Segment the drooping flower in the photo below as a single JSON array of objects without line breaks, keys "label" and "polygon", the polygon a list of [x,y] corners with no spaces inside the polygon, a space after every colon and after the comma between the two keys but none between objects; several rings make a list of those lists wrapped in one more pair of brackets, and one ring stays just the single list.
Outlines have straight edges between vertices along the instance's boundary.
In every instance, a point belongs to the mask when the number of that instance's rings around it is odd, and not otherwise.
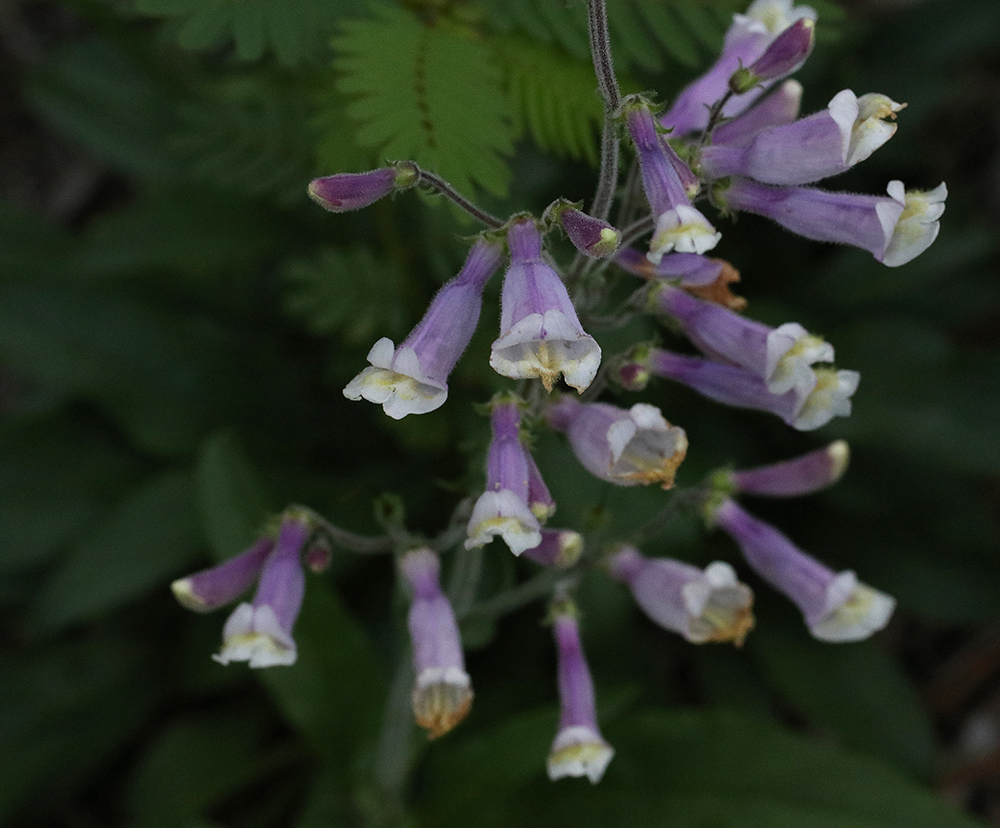
[{"label": "drooping flower", "polygon": [[174,581],[171,588],[176,598],[185,608],[198,612],[209,612],[233,601],[247,590],[257,581],[264,563],[274,548],[274,539],[266,535],[241,553],[217,566]]},{"label": "drooping flower", "polygon": [[501,253],[498,245],[481,238],[473,246],[460,273],[440,289],[422,319],[397,349],[389,338],[378,339],[367,357],[372,366],[365,369],[346,386],[343,393],[351,400],[365,399],[383,406],[385,413],[396,420],[412,413],[421,414],[435,410],[445,402],[448,392],[447,379],[472,337],[480,315],[483,288],[500,264]]},{"label": "drooping flower", "polygon": [[547,767],[549,778],[553,780],[569,776],[578,777],[586,776],[594,785],[601,779],[615,751],[603,738],[597,725],[594,686],[583,652],[575,610],[569,602],[560,602],[554,609],[553,624],[558,656],[558,681],[561,710],[559,729],[548,756]]},{"label": "drooping flower", "polygon": [[681,561],[665,558],[647,558],[632,546],[620,545],[607,560],[608,569],[612,577],[627,584],[637,603],[649,618],[666,629],[678,633],[693,643],[733,641],[739,647],[754,623],[751,607],[754,595],[749,587],[739,582],[732,567],[718,560],[703,570]]},{"label": "drooping flower", "polygon": [[651,305],[679,322],[688,338],[708,356],[746,369],[762,379],[772,394],[782,394],[795,388],[805,397],[817,386],[816,372],[812,367],[815,363],[828,363],[834,360],[834,348],[796,323],[785,323],[776,329],[748,319],[720,305],[695,298],[685,291],[659,281],[650,287]]},{"label": "drooping flower", "polygon": [[721,236],[702,214],[692,205],[688,191],[678,169],[685,169],[693,182],[697,181],[666,141],[662,140],[647,104],[636,96],[625,104],[625,119],[627,128],[637,149],[644,190],[656,222],[647,257],[654,265],[659,263],[663,255],[671,251],[701,254],[715,247]]},{"label": "drooping flower", "polygon": [[883,120],[894,116],[903,106],[880,94],[866,94],[859,98],[850,90],[843,90],[831,100],[826,110],[791,123],[771,127],[760,131],[747,144],[729,145],[717,140],[700,152],[701,171],[710,179],[732,176],[742,176],[764,183],[779,185],[797,185],[810,183],[841,173],[868,157],[895,133],[896,125]]},{"label": "drooping flower", "polygon": [[795,603],[803,613],[808,628],[816,639],[831,642],[858,641],[866,638],[886,625],[895,607],[895,601],[892,597],[858,581],[854,571],[835,572],[799,549],[784,535],[772,526],[751,516],[731,499],[725,499],[712,511],[711,519],[737,542],[750,566],[764,579]]},{"label": "drooping flower", "polygon": [[403,161],[394,165],[362,173],[344,173],[315,179],[309,184],[308,195],[319,205],[332,212],[342,212],[359,209],[368,206],[395,191],[407,189],[418,183],[419,173],[413,163]]},{"label": "drooping flower", "polygon": [[623,387],[635,389],[642,387],[650,375],[673,379],[689,386],[705,396],[724,404],[774,413],[790,426],[803,431],[819,428],[836,416],[848,416],[851,411],[851,397],[857,388],[860,378],[858,372],[822,367],[813,369],[817,381],[810,392],[795,388],[781,394],[772,393],[759,376],[743,368],[706,359],[686,356],[656,348],[635,349],[618,371]]},{"label": "drooping flower", "polygon": [[517,402],[501,401],[494,404],[491,414],[492,438],[488,453],[486,489],[474,506],[468,525],[465,547],[469,549],[489,543],[495,536],[500,536],[515,555],[537,546],[542,540],[539,521],[529,506],[529,477],[528,454],[520,439],[519,430],[520,415]]},{"label": "drooping flower", "polygon": [[796,20],[777,36],[769,45],[761,56],[748,66],[740,66],[729,79],[729,88],[732,93],[739,95],[746,93],[761,85],[779,80],[794,72],[803,65],[812,51],[815,41],[815,21],[805,16]]},{"label": "drooping flower", "polygon": [[526,449],[525,454],[528,473],[528,491],[527,500],[530,510],[540,522],[544,522],[556,512],[556,503],[550,492],[530,451]]},{"label": "drooping flower", "polygon": [[598,478],[623,486],[629,486],[659,483],[666,489],[672,487],[676,470],[686,455],[687,439],[684,430],[668,423],[657,407],[639,402],[627,410],[605,403],[581,403],[570,397],[564,396],[546,409],[546,420],[555,429],[567,433],[574,453],[583,466]]},{"label": "drooping flower", "polygon": [[805,187],[775,187],[744,178],[731,178],[728,186],[714,191],[714,195],[727,209],[750,212],[769,217],[796,234],[815,240],[847,244],[867,250],[879,261],[889,266],[899,266],[911,260],[928,248],[936,238],[947,192],[943,183],[931,191],[905,191],[901,181],[891,181],[887,188],[889,197],[840,193]]},{"label": "drooping flower", "polygon": [[557,221],[577,250],[591,257],[602,258],[613,255],[618,248],[621,238],[621,233],[606,221],[588,215],[571,202],[561,199],[554,203],[546,210],[543,221]]},{"label": "drooping flower", "polygon": [[[662,125],[680,135],[705,128],[708,123],[709,109],[727,93],[732,75],[742,66],[749,66],[761,57],[778,36],[798,19],[816,20],[816,12],[808,6],[793,6],[792,0],[754,0],[744,14],[736,14],[726,34],[722,53],[708,71],[681,91],[670,108],[660,119]],[[766,88],[766,84],[756,86],[743,94],[733,96],[721,112],[725,118],[735,117],[752,104]]]},{"label": "drooping flower", "polygon": [[252,668],[295,664],[298,649],[292,636],[292,629],[302,604],[305,582],[301,553],[309,538],[311,527],[308,518],[290,509],[283,516],[276,543],[263,564],[257,589],[253,602],[239,604],[224,625],[222,650],[212,658],[224,665],[234,661],[247,661]]},{"label": "drooping flower", "polygon": [[511,264],[505,276],[502,293],[501,336],[493,343],[490,364],[501,375],[517,379],[539,378],[549,391],[561,373],[569,385],[581,392],[590,385],[600,364],[601,350],[596,341],[583,330],[565,286],[553,268],[542,259],[541,237],[533,219],[513,221],[508,230]]},{"label": "drooping flower", "polygon": [[767,496],[790,497],[813,493],[829,486],[836,482],[845,472],[849,458],[849,446],[844,440],[838,440],[825,447],[789,460],[758,467],[737,470],[724,473],[725,483],[736,492]]},{"label": "drooping flower", "polygon": [[433,739],[445,734],[463,720],[468,713],[473,699],[470,676],[466,673],[459,631],[453,609],[440,587],[440,568],[437,556],[430,549],[411,550],[400,559],[399,569],[407,583],[412,597],[408,617],[408,626],[412,642],[415,683],[412,695],[412,706],[417,723],[428,731],[429,738]]}]

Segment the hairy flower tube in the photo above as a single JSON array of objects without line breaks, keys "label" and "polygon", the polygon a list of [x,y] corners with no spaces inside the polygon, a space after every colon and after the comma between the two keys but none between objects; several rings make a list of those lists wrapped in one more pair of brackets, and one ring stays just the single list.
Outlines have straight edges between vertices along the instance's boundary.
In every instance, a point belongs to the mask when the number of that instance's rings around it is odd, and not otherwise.
[{"label": "hairy flower tube", "polygon": [[423,318],[397,349],[388,338],[379,339],[368,354],[369,366],[345,386],[344,395],[351,400],[366,399],[382,406],[385,413],[394,419],[435,410],[445,402],[448,392],[448,377],[473,336],[480,315],[483,288],[500,264],[501,253],[498,245],[481,238],[473,246],[460,273],[440,289]]},{"label": "hairy flower tube", "polygon": [[440,587],[440,565],[437,557],[430,549],[422,548],[407,552],[399,561],[399,570],[407,584],[412,597],[408,617],[408,626],[412,643],[415,683],[412,695],[412,707],[417,723],[428,731],[428,737],[434,739],[448,732],[464,719],[469,712],[473,698],[470,678],[465,668],[460,636],[453,609]]},{"label": "hairy flower tube", "polygon": [[731,641],[739,647],[753,625],[752,605],[753,594],[749,587],[739,582],[730,564],[717,561],[702,569],[674,559],[645,557],[633,546],[619,545],[606,560],[610,575],[628,586],[636,602],[647,616],[661,627],[681,635],[692,643],[721,642]]},{"label": "hairy flower tube", "polygon": [[857,372],[823,367],[814,369],[816,382],[811,391],[804,393],[796,388],[780,394],[773,393],[759,376],[742,368],[701,358],[685,356],[657,348],[639,348],[619,369],[619,379],[626,388],[642,388],[651,375],[675,380],[685,384],[707,397],[723,404],[773,413],[795,429],[805,431],[819,428],[836,416],[848,416],[851,411],[851,398],[861,378]]},{"label": "hairy flower tube", "polygon": [[264,562],[253,603],[240,603],[223,626],[223,647],[213,659],[224,665],[234,661],[247,661],[252,668],[294,664],[297,657],[297,648],[291,633],[302,603],[305,581],[301,554],[311,532],[309,520],[291,510],[283,516],[276,543]]},{"label": "hairy flower tube", "polygon": [[[677,135],[703,129],[708,125],[710,108],[727,94],[731,77],[741,66],[749,66],[761,57],[778,36],[798,19],[816,20],[816,12],[808,6],[793,6],[792,0],[754,0],[744,14],[736,14],[726,34],[722,53],[708,71],[682,90],[660,121],[664,127],[673,129]],[[733,96],[722,110],[722,115],[728,118],[736,116],[753,103],[765,87],[759,84],[743,94]]]},{"label": "hairy flower tube", "polygon": [[798,606],[812,635],[817,639],[830,642],[843,642],[863,640],[886,625],[895,607],[895,599],[859,581],[853,571],[836,573],[799,549],[785,536],[772,526],[751,516],[731,499],[726,499],[711,511],[710,519],[730,535],[739,545],[746,560],[757,573]]},{"label": "hairy flower tube", "polygon": [[775,38],[760,57],[747,67],[742,66],[734,72],[729,81],[729,90],[737,95],[744,94],[765,83],[776,81],[794,72],[803,65],[812,51],[815,41],[815,21],[805,16],[796,20]]},{"label": "hairy flower tube", "polygon": [[803,91],[802,85],[797,80],[786,80],[753,106],[738,116],[717,126],[712,133],[713,143],[732,147],[744,145],[763,130],[791,123],[798,118]]},{"label": "hairy flower tube", "polygon": [[603,739],[597,723],[594,686],[583,651],[575,609],[567,602],[559,602],[554,609],[553,626],[558,658],[558,684],[561,710],[559,728],[549,753],[547,767],[549,778],[553,780],[569,776],[586,777],[595,784],[601,779],[614,754],[613,748]]},{"label": "hairy flower tube", "polygon": [[789,460],[757,467],[721,473],[720,483],[736,492],[766,496],[789,497],[805,495],[824,489],[839,480],[846,470],[849,458],[849,446],[844,440],[837,440],[825,447]]},{"label": "hairy flower tube", "polygon": [[605,403],[582,403],[568,396],[564,396],[546,409],[547,422],[555,429],[566,433],[576,457],[589,472],[599,478],[621,486],[630,486],[660,483],[664,489],[673,487],[675,472],[687,453],[687,437],[682,429],[667,422],[657,407],[643,403],[637,403],[627,410]]},{"label": "hairy flower tube", "polygon": [[870,93],[859,98],[850,90],[843,90],[831,100],[826,110],[790,123],[760,130],[747,144],[727,145],[718,139],[700,152],[700,169],[707,178],[716,179],[728,176],[741,176],[774,185],[797,185],[810,183],[841,173],[867,158],[896,132],[896,124],[884,121],[904,107],[881,94]]},{"label": "hairy flower tube", "polygon": [[492,437],[488,453],[486,490],[477,500],[468,523],[465,547],[469,549],[487,544],[496,536],[500,536],[516,556],[528,549],[538,546],[542,539],[539,520],[529,506],[529,457],[519,435],[520,414],[517,401],[500,401],[494,403],[491,415]]},{"label": "hairy flower tube", "polygon": [[671,253],[663,255],[657,264],[653,265],[646,256],[633,248],[621,248],[615,256],[614,262],[629,272],[646,279],[661,278],[675,281],[680,285],[691,287],[701,287],[713,284],[722,274],[725,262],[694,253]]},{"label": "hairy flower tube", "polygon": [[333,212],[342,212],[359,209],[366,207],[395,191],[407,189],[415,185],[419,177],[418,171],[411,162],[399,162],[395,165],[361,173],[343,173],[314,179],[307,188],[310,198],[324,208]]},{"label": "hairy flower tube", "polygon": [[603,258],[613,255],[618,248],[621,238],[620,232],[606,221],[590,216],[565,199],[556,202],[547,209],[543,217],[543,221],[556,220],[578,251],[586,255],[597,258]]},{"label": "hairy flower tube", "polygon": [[715,247],[722,236],[693,205],[677,167],[684,165],[666,142],[662,140],[648,106],[641,99],[633,98],[625,107],[626,126],[637,149],[644,190],[656,223],[647,256],[654,265],[659,263],[664,254],[672,251],[701,254]]},{"label": "hairy flower tube", "polygon": [[654,307],[679,322],[688,338],[704,353],[714,359],[740,366],[762,379],[772,394],[783,394],[794,389],[804,397],[818,385],[813,364],[833,362],[835,349],[820,338],[810,334],[798,323],[785,323],[776,329],[748,319],[720,305],[695,298],[685,291],[662,282],[651,285],[650,300]]},{"label": "hairy flower tube", "polygon": [[516,379],[539,378],[547,390],[551,389],[561,373],[567,384],[581,392],[590,385],[600,365],[601,349],[595,340],[583,330],[565,286],[556,271],[542,259],[541,235],[533,219],[522,219],[511,222],[507,236],[511,259],[502,290],[501,335],[492,345],[490,364],[499,374]]},{"label": "hairy flower tube", "polygon": [[936,238],[948,191],[943,183],[931,191],[905,191],[901,181],[891,181],[887,188],[889,196],[856,195],[803,187],[775,187],[744,178],[732,178],[727,186],[714,191],[714,195],[727,209],[750,212],[769,217],[796,234],[815,240],[847,244],[867,250],[879,261],[888,266],[897,266],[907,263],[928,248]]}]

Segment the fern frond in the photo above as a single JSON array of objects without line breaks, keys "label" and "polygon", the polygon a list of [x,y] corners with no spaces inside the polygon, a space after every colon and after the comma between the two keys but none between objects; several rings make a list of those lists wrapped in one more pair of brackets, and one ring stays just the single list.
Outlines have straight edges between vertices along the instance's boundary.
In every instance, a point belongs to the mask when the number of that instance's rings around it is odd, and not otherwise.
[{"label": "fern frond", "polygon": [[598,137],[604,109],[597,91],[597,85],[591,62],[571,57],[556,46],[544,45],[517,35],[496,39],[494,48],[498,61],[504,67],[506,88],[510,97],[516,135],[526,132],[541,149],[596,165],[598,154]]},{"label": "fern frond", "polygon": [[[191,50],[215,49],[232,43],[237,57],[245,61],[254,61],[272,51],[283,65],[298,65],[321,54],[325,44],[339,22],[328,0],[199,0],[136,0],[136,8],[139,12],[175,21],[175,38],[181,47]],[[346,11],[341,6],[340,15]]]},{"label": "fern frond", "polygon": [[338,54],[334,65],[340,74],[338,89],[352,98],[347,108],[348,115],[361,124],[355,136],[360,145],[378,150],[388,159],[410,158],[442,175],[461,191],[470,192],[472,181],[498,196],[505,195],[510,173],[501,156],[512,152],[511,128],[502,87],[502,75],[483,44],[440,21],[434,26],[426,25],[404,10],[383,6],[372,6],[373,18],[351,20],[333,42]]},{"label": "fern frond", "polygon": [[320,336],[336,335],[347,344],[366,347],[382,336],[389,336],[397,342],[406,329],[406,316],[402,290],[403,272],[387,259],[366,248],[358,247],[352,249],[324,248],[313,258],[293,260],[286,265],[283,273],[287,288],[284,305],[288,313],[302,320],[309,331]]}]

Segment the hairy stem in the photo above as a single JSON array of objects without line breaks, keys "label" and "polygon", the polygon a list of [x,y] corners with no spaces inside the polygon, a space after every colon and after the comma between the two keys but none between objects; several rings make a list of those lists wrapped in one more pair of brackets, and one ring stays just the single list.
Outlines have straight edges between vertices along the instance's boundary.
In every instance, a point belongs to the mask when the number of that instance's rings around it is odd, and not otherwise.
[{"label": "hairy stem", "polygon": [[418,184],[446,197],[471,216],[491,228],[498,229],[504,225],[503,221],[478,207],[454,188],[442,178],[417,166],[418,177]]}]

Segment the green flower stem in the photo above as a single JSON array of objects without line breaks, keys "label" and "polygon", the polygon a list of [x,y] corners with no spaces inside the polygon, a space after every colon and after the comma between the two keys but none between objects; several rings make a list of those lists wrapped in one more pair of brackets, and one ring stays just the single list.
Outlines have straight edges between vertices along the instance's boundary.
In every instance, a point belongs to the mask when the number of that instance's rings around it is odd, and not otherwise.
[{"label": "green flower stem", "polygon": [[401,825],[404,809],[406,784],[413,755],[412,747],[414,728],[411,697],[414,678],[410,650],[408,644],[400,653],[387,697],[376,749],[374,776],[379,806],[377,816],[369,822],[373,826]]}]

